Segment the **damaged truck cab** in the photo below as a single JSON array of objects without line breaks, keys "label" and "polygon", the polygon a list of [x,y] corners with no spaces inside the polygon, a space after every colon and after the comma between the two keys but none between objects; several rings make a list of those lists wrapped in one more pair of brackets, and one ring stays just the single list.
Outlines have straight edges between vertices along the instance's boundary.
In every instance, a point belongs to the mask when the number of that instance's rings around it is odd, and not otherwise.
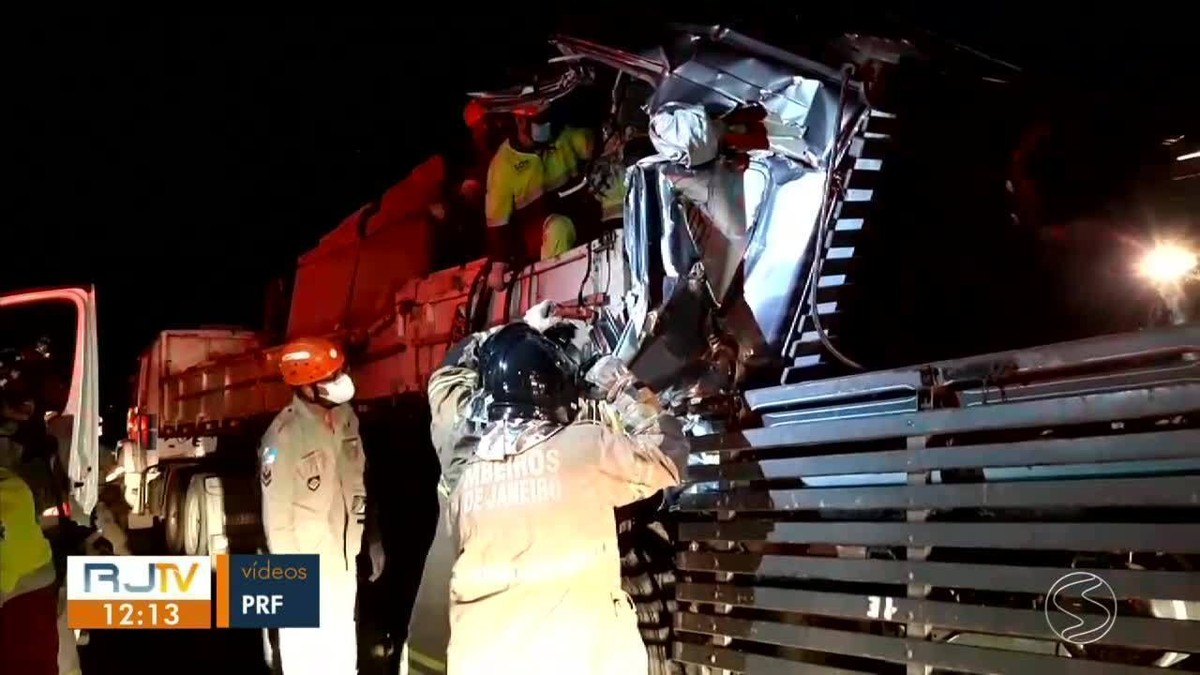
[{"label": "damaged truck cab", "polygon": [[[722,28],[689,27],[671,49],[637,55],[567,37],[553,41],[566,56],[604,64],[653,88],[645,108],[656,153],[627,167],[623,241],[626,282],[620,304],[597,309],[601,337],[672,410],[687,418],[694,441],[690,486],[674,499],[669,513],[620,513],[626,589],[636,601],[654,672],[783,672],[804,667],[832,672],[883,672],[893,668],[985,672],[1137,670],[1170,667],[1193,656],[1200,637],[1195,545],[1200,459],[1194,449],[1200,394],[1193,382],[1200,329],[1183,319],[1174,327],[903,367],[909,354],[892,354],[899,363],[867,373],[844,350],[869,344],[854,334],[886,330],[883,317],[851,316],[853,305],[874,293],[890,302],[918,301],[887,290],[915,273],[894,259],[921,253],[886,243],[920,231],[987,277],[988,255],[966,255],[962,220],[938,205],[936,189],[965,193],[945,205],[967,206],[979,247],[992,243],[995,258],[1018,247],[983,229],[1011,221],[1002,181],[982,170],[912,158],[973,145],[939,137],[960,129],[933,102],[902,105],[891,114],[885,84],[914,52],[909,44],[848,37],[841,51],[856,69],[833,69]],[[863,272],[889,254],[897,279]],[[426,591],[417,617],[444,613]],[[1000,141],[975,141],[983,165]],[[435,564],[427,567],[426,587],[444,589]],[[426,650],[428,636],[415,629],[413,646]],[[925,127],[905,120],[904,113],[928,116]],[[955,278],[964,295],[979,287]],[[957,123],[988,125],[983,115]],[[925,169],[915,180],[898,173]],[[928,326],[896,326],[915,333]]]}]

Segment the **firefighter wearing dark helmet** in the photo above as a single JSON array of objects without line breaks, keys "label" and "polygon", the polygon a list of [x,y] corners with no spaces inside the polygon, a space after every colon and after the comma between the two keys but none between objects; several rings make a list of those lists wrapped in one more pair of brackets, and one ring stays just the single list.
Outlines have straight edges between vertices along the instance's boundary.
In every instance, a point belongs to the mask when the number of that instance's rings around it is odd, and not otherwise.
[{"label": "firefighter wearing dark helmet", "polygon": [[[460,552],[451,574],[451,631],[447,673],[600,674],[645,673],[649,667],[632,603],[622,590],[613,508],[637,501],[679,482],[688,447],[679,420],[659,409],[655,398],[633,386],[633,378],[617,358],[603,357],[587,369],[581,383],[579,363],[566,346],[537,330],[554,322],[545,316],[541,327],[518,322],[490,334],[475,334],[456,347],[429,382],[434,439],[451,439],[437,449],[458,459],[449,475],[451,516]],[[605,414],[578,416],[583,387],[593,392]],[[473,401],[483,401],[486,414],[475,434],[468,429]]]}]

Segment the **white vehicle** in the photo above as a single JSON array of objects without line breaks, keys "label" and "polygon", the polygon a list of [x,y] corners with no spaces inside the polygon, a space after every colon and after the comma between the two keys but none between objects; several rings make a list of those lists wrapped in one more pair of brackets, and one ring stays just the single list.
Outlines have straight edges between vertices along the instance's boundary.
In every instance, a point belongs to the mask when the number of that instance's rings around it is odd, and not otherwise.
[{"label": "white vehicle", "polygon": [[70,482],[60,504],[42,513],[44,526],[60,515],[67,515],[78,523],[87,524],[99,492],[99,418],[96,307],[94,290],[89,288],[56,288],[12,293],[0,295],[0,347],[6,350],[0,357],[0,390],[23,385],[44,419],[45,432],[56,444],[57,463],[64,469]]}]

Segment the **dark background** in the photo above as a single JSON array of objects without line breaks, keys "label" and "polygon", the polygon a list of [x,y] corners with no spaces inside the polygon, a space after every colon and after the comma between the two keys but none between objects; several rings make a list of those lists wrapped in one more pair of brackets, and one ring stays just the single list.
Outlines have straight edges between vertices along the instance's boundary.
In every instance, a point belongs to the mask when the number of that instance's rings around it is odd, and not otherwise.
[{"label": "dark background", "polygon": [[[1129,192],[1144,151],[1168,135],[1187,133],[1193,144],[1197,80],[1187,20],[1167,4],[981,7],[978,3],[879,12],[869,5],[776,9],[711,4],[640,7],[524,4],[476,10],[471,5],[411,7],[408,13],[373,17],[233,17],[79,16],[12,20],[4,30],[5,162],[9,165],[2,218],[0,289],[81,283],[96,283],[100,310],[103,397],[107,415],[124,408],[135,356],[161,329],[207,325],[261,326],[263,289],[270,279],[289,275],[296,257],[348,214],[461,132],[461,108],[468,90],[506,83],[505,74],[544,55],[541,39],[557,28],[602,38],[630,37],[666,19],[728,22],[785,46],[831,24],[866,29],[880,26],[951,38],[1024,67],[1032,113],[1078,129],[1056,153],[1088,160],[1042,167],[1059,196],[1045,219],[1055,225],[1119,221],[1143,207],[1113,207],[1113,199]],[[1060,227],[1058,239],[1077,236]]]}]

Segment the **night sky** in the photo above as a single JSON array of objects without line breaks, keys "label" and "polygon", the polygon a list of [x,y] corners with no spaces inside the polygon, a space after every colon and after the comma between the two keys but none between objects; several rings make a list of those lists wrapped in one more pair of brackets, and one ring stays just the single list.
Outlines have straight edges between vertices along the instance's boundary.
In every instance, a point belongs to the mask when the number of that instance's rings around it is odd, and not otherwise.
[{"label": "night sky", "polygon": [[[464,91],[503,83],[503,68],[542,55],[541,40],[555,28],[629,32],[640,21],[635,14],[566,17],[535,4],[523,16],[474,16],[461,4],[391,17],[320,18],[65,18],[10,21],[5,31],[6,160],[12,168],[3,205],[4,263],[0,270],[0,289],[95,282],[100,306],[103,393],[107,404],[120,407],[136,354],[163,328],[220,324],[261,325],[263,286],[273,277],[290,274],[295,258],[358,206],[373,198],[460,131]],[[1027,66],[1046,82],[1047,106],[1076,90],[1106,91],[1092,106],[1127,105],[1144,91],[1173,90],[1194,103],[1197,78],[1184,20],[1146,6],[1112,5],[1112,11],[1093,5],[1085,15],[1052,17],[1023,10],[988,10],[969,3],[955,15],[926,10],[909,16],[925,26]],[[704,10],[679,19],[710,20],[720,14]],[[797,9],[779,13],[786,19],[804,13]],[[1064,85],[1064,73],[1081,79]],[[665,8],[650,21],[669,16]]]},{"label": "night sky", "polygon": [[[0,287],[9,288],[95,282],[99,296],[103,386],[106,403],[119,405],[137,353],[163,328],[231,324],[260,327],[265,283],[276,275],[289,275],[296,257],[345,216],[397,180],[459,127],[465,89],[488,81],[481,28],[458,22],[451,31],[398,19],[64,19],[30,24],[21,33],[27,68],[13,72],[8,108],[16,110],[13,162],[19,169],[5,219],[5,249],[32,253],[9,258],[0,275]],[[436,66],[453,41],[477,65],[470,70]]]}]

